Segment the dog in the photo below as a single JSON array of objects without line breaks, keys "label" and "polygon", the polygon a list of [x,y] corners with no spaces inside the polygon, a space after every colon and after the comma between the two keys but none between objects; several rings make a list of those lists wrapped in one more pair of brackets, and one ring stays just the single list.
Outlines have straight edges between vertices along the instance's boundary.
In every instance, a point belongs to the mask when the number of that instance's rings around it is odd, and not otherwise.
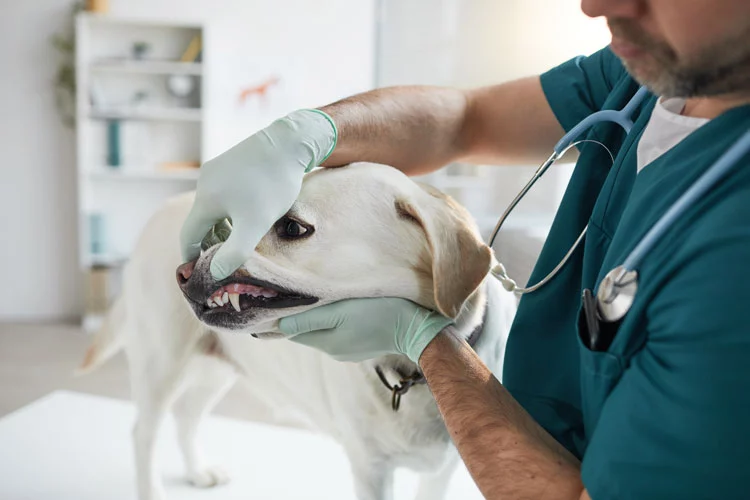
[{"label": "dog", "polygon": [[129,366],[133,398],[138,414],[133,432],[139,499],[158,500],[165,496],[154,459],[154,444],[160,423],[170,408],[174,416],[189,481],[204,488],[227,481],[222,470],[206,466],[195,439],[199,422],[237,380],[249,381],[247,405],[264,405],[273,411],[273,421],[325,433],[338,441],[348,455],[358,500],[380,500],[392,497],[392,470],[403,465],[421,473],[417,499],[442,499],[458,458],[428,386],[420,382],[419,368],[405,356],[393,355],[358,363],[339,362],[315,350],[283,340],[277,324],[280,318],[347,298],[402,297],[453,318],[458,332],[473,343],[473,348],[494,373],[500,374],[507,335],[516,309],[516,298],[487,273],[495,261],[467,210],[438,190],[415,182],[393,167],[374,164],[354,164],[340,168],[315,170],[305,176],[300,195],[291,209],[265,235],[248,261],[230,277],[218,283],[210,275],[209,264],[220,244],[204,249],[197,261],[181,264],[178,233],[193,203],[193,192],[172,199],[148,221],[124,271],[122,295],[114,302],[79,371],[90,372],[124,347]]}]

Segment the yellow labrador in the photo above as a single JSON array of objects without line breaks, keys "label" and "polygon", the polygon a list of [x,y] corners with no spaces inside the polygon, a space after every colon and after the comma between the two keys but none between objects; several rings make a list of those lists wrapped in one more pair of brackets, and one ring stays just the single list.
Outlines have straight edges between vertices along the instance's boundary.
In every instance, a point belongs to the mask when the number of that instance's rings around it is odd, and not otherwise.
[{"label": "yellow labrador", "polygon": [[180,266],[175,283],[175,270],[180,264],[178,233],[192,203],[192,194],[176,198],[149,221],[125,271],[124,290],[86,356],[82,371],[94,369],[124,345],[130,367],[133,397],[139,413],[134,434],[140,500],[160,499],[164,495],[153,458],[155,435],[167,410],[173,410],[190,481],[199,486],[211,486],[228,480],[221,470],[204,465],[195,441],[197,427],[203,415],[212,408],[238,378],[247,381],[248,405],[263,405],[273,411],[275,421],[329,434],[343,446],[350,460],[358,499],[379,500],[390,497],[392,469],[404,465],[423,473],[418,499],[441,499],[458,457],[426,384],[415,384],[404,396],[395,412],[392,392],[383,383],[396,384],[403,378],[418,378],[418,368],[405,357],[395,355],[360,363],[340,363],[314,350],[287,341],[258,341],[282,337],[276,326],[281,317],[346,298],[392,296],[406,298],[455,318],[458,331],[475,342],[474,349],[495,372],[500,374],[507,333],[515,311],[515,298],[487,275],[493,259],[467,211],[441,192],[414,182],[394,168],[372,164],[357,164],[342,168],[317,170],[306,176],[300,196],[289,212],[265,235],[252,256],[236,273],[218,284],[210,277],[209,261],[218,246],[206,249],[196,262]]}]

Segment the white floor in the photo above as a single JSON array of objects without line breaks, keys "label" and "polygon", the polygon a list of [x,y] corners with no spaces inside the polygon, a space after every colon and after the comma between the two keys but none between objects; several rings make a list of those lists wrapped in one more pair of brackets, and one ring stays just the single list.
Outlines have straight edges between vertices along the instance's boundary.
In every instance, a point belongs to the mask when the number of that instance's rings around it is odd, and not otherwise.
[{"label": "white floor", "polygon": [[[133,461],[130,434],[134,416],[133,405],[124,401],[66,391],[57,391],[0,419],[0,500],[131,500],[135,498]],[[161,464],[168,498],[184,500],[273,499],[352,499],[353,495],[347,460],[339,446],[329,439],[309,433],[241,421],[223,417],[210,417],[204,422],[200,441],[210,458],[215,459],[231,474],[232,482],[214,489],[194,489],[183,481],[181,459],[178,452],[171,420],[166,421],[159,445]],[[474,500],[482,498],[462,465],[456,472],[448,492],[448,499]],[[396,478],[396,500],[410,500],[416,489],[416,474],[398,470]]]}]

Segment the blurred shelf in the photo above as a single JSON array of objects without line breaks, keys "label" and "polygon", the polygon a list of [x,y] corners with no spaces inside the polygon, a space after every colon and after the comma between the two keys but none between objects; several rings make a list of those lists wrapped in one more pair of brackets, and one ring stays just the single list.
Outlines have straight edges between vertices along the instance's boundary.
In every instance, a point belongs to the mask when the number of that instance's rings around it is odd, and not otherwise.
[{"label": "blurred shelf", "polygon": [[88,259],[91,266],[112,267],[120,267],[124,265],[127,261],[127,256],[120,254],[111,254],[103,253],[101,254],[89,254]]},{"label": "blurred shelf", "polygon": [[113,59],[111,60],[102,60],[92,63],[90,67],[92,71],[118,73],[168,75],[178,74],[191,75],[202,75],[202,64],[193,62],[134,60],[121,60]]},{"label": "blurred shelf", "polygon": [[121,16],[108,13],[82,12],[77,15],[88,23],[106,25],[136,27],[137,28],[169,28],[203,30],[203,22],[199,20],[190,20],[186,19],[174,20],[172,16],[165,18],[154,18],[150,16],[146,18]]},{"label": "blurred shelf", "polygon": [[180,180],[181,181],[197,181],[199,174],[199,169],[169,170],[164,170],[137,168],[124,166],[118,167],[103,167],[89,172],[88,174],[92,179],[103,180],[149,181],[153,180],[160,181]]},{"label": "blurred shelf", "polygon": [[137,108],[125,110],[92,110],[89,116],[94,119],[106,119],[139,120],[172,121],[189,121],[200,122],[202,119],[202,110],[199,108]]}]

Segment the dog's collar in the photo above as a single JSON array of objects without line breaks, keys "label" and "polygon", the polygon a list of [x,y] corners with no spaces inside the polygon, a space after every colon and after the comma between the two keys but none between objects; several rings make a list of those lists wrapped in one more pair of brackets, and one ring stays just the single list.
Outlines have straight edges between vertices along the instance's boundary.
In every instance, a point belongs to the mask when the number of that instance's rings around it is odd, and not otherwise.
[{"label": "dog's collar", "polygon": [[[399,376],[399,384],[391,385],[387,379],[381,367],[376,365],[375,370],[378,377],[383,384],[391,393],[391,406],[394,411],[398,411],[400,405],[401,397],[408,392],[412,386],[426,384],[426,380],[422,372],[418,369],[410,374],[405,373],[401,368],[394,368],[394,370]],[[466,340],[473,350],[482,335],[489,307],[489,303],[486,303],[482,320],[475,328]]]}]

